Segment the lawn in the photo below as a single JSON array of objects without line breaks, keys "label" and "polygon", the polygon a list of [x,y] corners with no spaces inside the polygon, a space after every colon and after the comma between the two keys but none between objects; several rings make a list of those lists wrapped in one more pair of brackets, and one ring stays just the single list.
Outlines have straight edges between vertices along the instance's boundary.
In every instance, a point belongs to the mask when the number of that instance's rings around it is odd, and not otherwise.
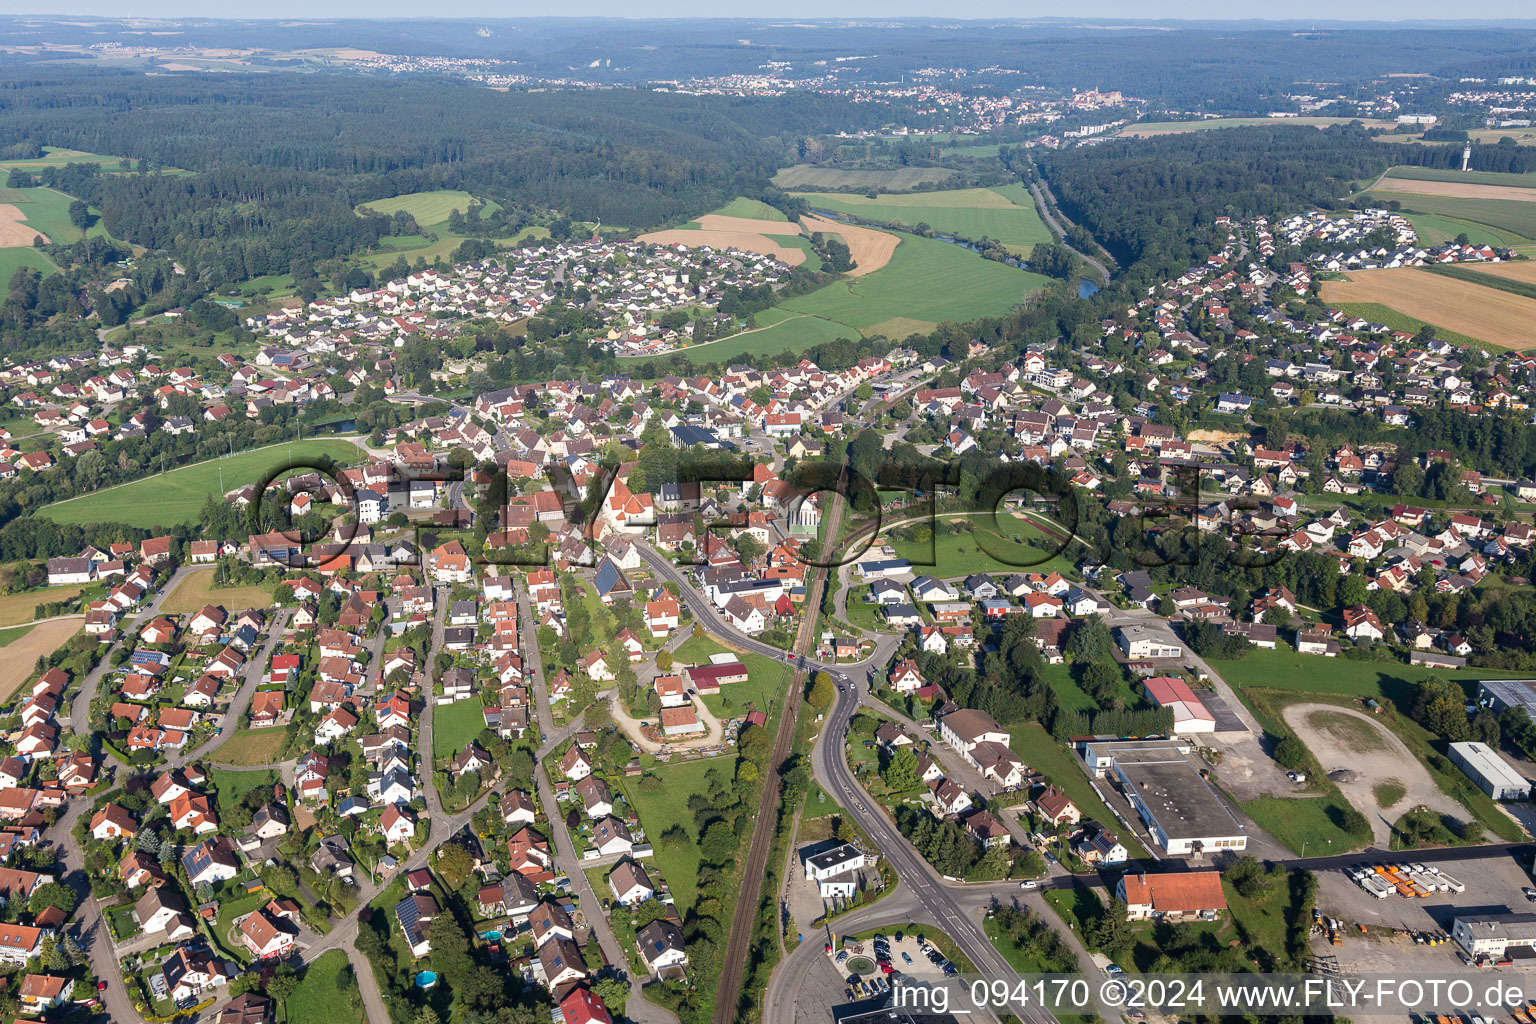
[{"label": "lawn", "polygon": [[297,988],[284,1006],[284,1020],[296,1024],[308,1024],[313,1021],[331,1024],[362,1024],[366,1019],[357,982],[344,950],[332,950],[322,955],[309,965]]},{"label": "lawn", "polygon": [[83,584],[61,586],[0,596],[0,628],[30,622],[36,617],[36,609],[39,604],[58,602],[79,595],[88,586]]},{"label": "lawn", "polygon": [[1076,804],[1085,819],[1094,819],[1113,831],[1132,858],[1143,858],[1147,853],[1136,836],[1127,833],[1095,792],[1076,756],[1054,738],[1037,722],[1010,725],[1010,747],[1030,768],[1043,774]]},{"label": "lawn", "polygon": [[1406,710],[1413,704],[1412,685],[1432,676],[1448,678],[1468,684],[1480,679],[1521,675],[1485,669],[1468,669],[1450,672],[1392,662],[1370,661],[1302,655],[1283,645],[1274,650],[1254,649],[1241,661],[1223,661],[1212,659],[1211,664],[1226,681],[1237,687],[1258,687],[1361,698],[1391,699],[1398,707]]},{"label": "lawn", "polygon": [[228,610],[240,610],[271,605],[273,601],[271,590],[261,586],[215,587],[214,583],[216,568],[210,567],[189,573],[167,597],[161,607],[163,612],[193,614],[210,604],[221,606]]},{"label": "lawn", "polygon": [[434,758],[439,761],[450,758],[475,738],[484,727],[482,705],[478,700],[471,699],[433,707],[433,748]]},{"label": "lawn", "polygon": [[[655,850],[654,863],[670,888],[679,914],[685,916],[697,898],[697,880],[700,858],[692,815],[687,808],[688,799],[695,794],[707,795],[710,789],[705,777],[707,772],[714,769],[728,785],[734,768],[728,759],[705,759],[653,767],[651,771],[664,782],[660,787],[648,788],[638,785],[636,779],[626,778],[618,784],[626,799],[635,810]],[[663,839],[662,835],[672,824],[680,824],[689,838],[679,844]]]},{"label": "lawn", "polygon": [[1239,804],[1241,808],[1265,831],[1299,855],[1326,855],[1364,847],[1371,842],[1372,835],[1369,829],[1362,833],[1347,832],[1335,824],[1351,806],[1341,795],[1334,793],[1317,797],[1262,797]]},{"label": "lawn", "polygon": [[36,514],[60,523],[118,522],[141,528],[169,526],[194,520],[207,497],[262,481],[270,472],[290,466],[290,459],[304,469],[304,461],[328,457],[343,465],[357,461],[362,453],[353,442],[335,439],[306,439],[239,453],[233,456],[201,462],[44,507]]},{"label": "lawn", "polygon": [[0,647],[4,647],[9,645],[29,633],[33,627],[31,626],[21,626],[17,627],[0,629]]},{"label": "lawn", "polygon": [[1048,283],[1048,278],[989,260],[954,244],[903,234],[888,264],[864,277],[841,279],[807,294],[788,299],[780,305],[791,312],[807,313],[858,330],[862,335],[921,330],[923,325],[947,321],[961,322],[1006,313]]},{"label": "lawn", "polygon": [[1023,185],[1015,184],[996,188],[970,188],[906,194],[882,194],[873,199],[862,195],[826,193],[797,193],[817,209],[824,209],[872,221],[909,227],[925,222],[939,233],[975,240],[985,236],[1004,243],[1017,254],[1026,254],[1036,244],[1051,241],[1051,236],[1035,209],[1030,193]]},{"label": "lawn", "polygon": [[[994,531],[988,516],[959,517],[958,522],[971,525],[973,529],[961,532],[941,533],[931,545],[926,539],[889,539],[898,557],[911,561],[916,572],[927,573],[945,579],[962,577],[979,572],[1058,572],[1065,576],[1075,571],[1070,561],[1058,554],[1051,554],[1057,545],[1026,520],[1012,518],[1006,513],[997,516],[997,526],[1002,533]],[[947,525],[953,521],[940,515],[940,522]],[[918,536],[927,528],[918,524]]]},{"label": "lawn", "polygon": [[236,765],[263,765],[275,762],[282,753],[288,731],[284,728],[269,727],[261,729],[239,729],[214,751],[209,760]]},{"label": "lawn", "polygon": [[235,919],[250,913],[262,906],[272,897],[265,889],[221,901],[214,926],[215,936],[228,952],[232,954],[243,963],[250,959],[249,951],[237,939],[230,939],[230,931]]},{"label": "lawn", "polygon": [[274,769],[236,770],[216,768],[209,768],[208,773],[211,783],[217,791],[218,809],[222,815],[235,806],[247,793],[265,787],[269,790],[281,780]]}]

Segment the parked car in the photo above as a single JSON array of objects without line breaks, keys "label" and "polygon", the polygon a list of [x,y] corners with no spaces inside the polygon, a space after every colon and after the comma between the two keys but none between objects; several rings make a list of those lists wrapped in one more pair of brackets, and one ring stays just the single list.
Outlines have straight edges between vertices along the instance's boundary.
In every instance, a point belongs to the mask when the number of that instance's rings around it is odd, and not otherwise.
[{"label": "parked car", "polygon": [[1026,880],[1020,883],[1020,889],[1025,890],[1034,890],[1038,889],[1038,883],[1034,880]]}]

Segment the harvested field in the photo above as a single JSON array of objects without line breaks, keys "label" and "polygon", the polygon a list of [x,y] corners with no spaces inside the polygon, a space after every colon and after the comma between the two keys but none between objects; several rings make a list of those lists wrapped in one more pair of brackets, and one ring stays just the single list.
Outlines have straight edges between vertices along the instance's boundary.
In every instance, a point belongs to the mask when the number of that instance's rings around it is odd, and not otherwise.
[{"label": "harvested field", "polygon": [[893,169],[854,170],[801,164],[782,169],[773,177],[773,184],[782,189],[874,189],[882,191],[893,191],[913,188],[924,182],[942,182],[957,174],[953,169],[937,167],[908,167]]},{"label": "harvested field", "polygon": [[1400,193],[1468,199],[1494,199],[1536,203],[1536,189],[1526,187],[1459,182],[1435,181],[1400,178],[1388,175],[1373,188]]},{"label": "harvested field", "polygon": [[748,218],[714,214],[707,214],[698,218],[700,227],[708,231],[747,232],[774,236],[801,234],[799,225],[790,222]]},{"label": "harvested field", "polygon": [[[806,254],[803,250],[782,245],[765,235],[749,231],[720,230],[670,229],[640,236],[638,240],[664,245],[706,246],[718,249],[732,248],[769,256],[791,266],[798,266],[805,260]],[[779,224],[780,234],[786,234],[787,225]],[[719,218],[729,220],[734,218]]]},{"label": "harvested field", "polygon": [[25,215],[15,204],[2,204],[0,208],[0,248],[31,246],[35,238],[43,233],[23,223]]},{"label": "harvested field", "polygon": [[216,568],[210,567],[188,573],[181,582],[166,598],[161,607],[163,612],[181,614],[194,614],[211,603],[234,612],[254,607],[269,607],[273,602],[272,593],[266,588],[257,586],[213,587]]},{"label": "harvested field", "polygon": [[23,637],[5,646],[6,657],[0,663],[0,701],[8,700],[15,691],[31,674],[39,657],[50,654],[82,628],[84,616],[76,616],[42,623],[34,627]]},{"label": "harvested field", "polygon": [[1536,260],[1526,260],[1506,263],[1486,264],[1464,264],[1478,273],[1528,283],[1536,284]]},{"label": "harvested field", "polygon": [[849,272],[848,277],[862,277],[886,266],[895,250],[899,240],[894,234],[869,228],[845,224],[817,217],[802,216],[801,226],[809,233],[819,232],[838,235],[846,243],[857,266]]},{"label": "harvested field", "polygon": [[1517,350],[1536,348],[1536,300],[1411,268],[1350,272],[1346,281],[1325,281],[1321,289],[1324,302],[1357,302],[1382,304],[1413,318],[1496,345]]}]

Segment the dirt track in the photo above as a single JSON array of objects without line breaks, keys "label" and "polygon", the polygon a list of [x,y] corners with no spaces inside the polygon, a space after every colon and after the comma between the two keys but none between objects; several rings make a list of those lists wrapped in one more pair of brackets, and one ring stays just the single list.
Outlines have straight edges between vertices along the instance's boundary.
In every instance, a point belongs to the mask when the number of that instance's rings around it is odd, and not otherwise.
[{"label": "dirt track", "polygon": [[[806,253],[802,250],[783,246],[762,234],[746,231],[672,229],[639,236],[640,241],[664,245],[684,245],[692,247],[706,246],[717,249],[732,248],[748,252],[754,252],[769,256],[791,266],[798,266],[804,261]],[[793,233],[788,231],[780,231],[781,235]]]},{"label": "dirt track", "polygon": [[27,247],[32,245],[35,238],[41,236],[47,241],[47,237],[35,229],[22,223],[25,214],[14,204],[0,204],[0,248]]},{"label": "dirt track", "polygon": [[1389,175],[1381,180],[1376,187],[1383,191],[1455,198],[1478,199],[1495,199],[1528,202],[1536,202],[1536,188],[1457,182],[1427,181],[1393,177]]},{"label": "dirt track", "polygon": [[888,263],[900,239],[891,233],[812,216],[802,216],[801,224],[808,233],[820,232],[839,236],[846,243],[857,266],[849,272],[848,277],[861,277],[881,268]]},{"label": "dirt track", "polygon": [[21,638],[0,649],[0,700],[7,700],[32,672],[39,657],[50,654],[81,629],[84,619],[80,616],[46,622],[35,626]]},{"label": "dirt track", "polygon": [[[1392,822],[1419,804],[1464,821],[1468,813],[1457,801],[1440,790],[1429,773],[1395,734],[1378,720],[1362,711],[1330,704],[1294,704],[1285,709],[1282,716],[1315,755],[1326,773],[1349,768],[1354,774],[1353,780],[1337,783],[1342,793],[1371,823],[1376,849],[1389,849]],[[1395,780],[1406,792],[1386,809],[1379,806],[1374,791],[1376,785]]]},{"label": "dirt track", "polygon": [[1536,300],[1414,268],[1350,271],[1346,281],[1325,281],[1322,286],[1322,300],[1331,303],[1380,303],[1416,319],[1510,349],[1523,350],[1536,347]]}]

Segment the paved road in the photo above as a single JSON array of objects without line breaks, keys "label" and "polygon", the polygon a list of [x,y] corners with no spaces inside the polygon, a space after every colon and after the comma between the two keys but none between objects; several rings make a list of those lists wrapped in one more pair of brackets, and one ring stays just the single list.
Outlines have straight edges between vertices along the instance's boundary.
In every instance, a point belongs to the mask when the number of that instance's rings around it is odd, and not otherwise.
[{"label": "paved road", "polygon": [[1107,286],[1110,279],[1109,271],[1104,264],[1097,259],[1073,248],[1066,238],[1066,231],[1063,223],[1072,226],[1063,213],[1060,220],[1053,214],[1051,206],[1046,199],[1050,196],[1049,187],[1038,176],[1029,182],[1029,186],[1042,219],[1053,232],[1060,237],[1061,243],[1077,255],[1098,273],[1102,284]]},{"label": "paved road", "polygon": [[[662,579],[677,584],[683,601],[693,615],[698,626],[749,653],[759,654],[787,664],[792,657],[786,651],[763,642],[737,629],[726,620],[707,597],[697,590],[687,576],[645,540],[636,540],[636,548],[653,572]],[[886,664],[901,642],[901,637],[882,634],[875,639],[876,646],[870,655],[858,661],[841,663],[823,662],[814,658],[796,656],[797,663],[802,660],[810,671],[824,670],[857,673]]]},{"label": "paved road", "polygon": [[292,609],[279,609],[272,618],[266,643],[251,654],[242,669],[243,677],[241,685],[224,712],[219,731],[198,747],[167,760],[167,769],[173,769],[209,757],[232,737],[265,674],[265,670],[274,650],[282,640],[284,630],[293,613]]},{"label": "paved road", "polygon": [[423,671],[424,704],[421,715],[418,751],[422,787],[429,817],[432,823],[430,842],[434,845],[441,842],[452,833],[439,833],[440,823],[446,823],[448,816],[444,810],[441,797],[434,780],[435,769],[434,722],[433,715],[435,700],[431,680],[435,674],[435,659],[442,647],[450,589],[447,585],[438,585],[435,589],[431,642]]}]

